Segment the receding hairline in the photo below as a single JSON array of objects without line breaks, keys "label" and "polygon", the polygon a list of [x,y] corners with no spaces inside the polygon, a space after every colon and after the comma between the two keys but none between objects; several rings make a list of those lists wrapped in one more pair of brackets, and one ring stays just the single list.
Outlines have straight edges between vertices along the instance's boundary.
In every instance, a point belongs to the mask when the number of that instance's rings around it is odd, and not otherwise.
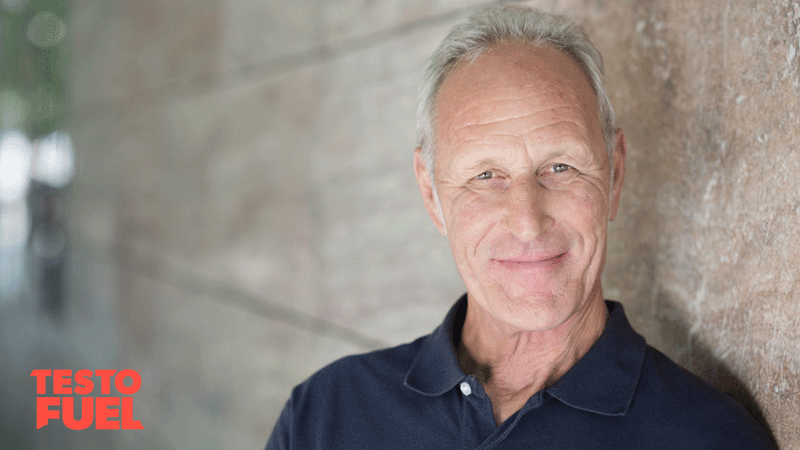
[{"label": "receding hairline", "polygon": [[[469,66],[476,63],[480,59],[504,50],[515,51],[514,47],[523,48],[528,47],[528,50],[521,51],[519,61],[526,62],[535,61],[537,56],[536,51],[544,50],[565,56],[571,61],[578,70],[590,91],[594,103],[598,102],[597,93],[583,64],[569,52],[548,41],[530,42],[516,38],[509,38],[494,43],[489,47],[485,47],[475,54],[468,58],[463,58],[458,60],[448,68],[434,92],[432,108],[432,112],[438,113],[441,98],[442,89],[456,73],[465,69]],[[434,117],[438,117],[436,113]]]},{"label": "receding hairline", "polygon": [[597,105],[597,112],[609,160],[614,146],[616,127],[616,119],[603,82],[604,74],[602,56],[581,26],[567,17],[519,5],[496,5],[477,10],[467,20],[453,27],[431,56],[426,65],[421,87],[417,119],[418,145],[422,150],[426,165],[433,175],[434,157],[437,137],[436,120],[441,87],[458,64],[467,61],[473,61],[483,54],[507,42],[517,41],[533,47],[550,46],[572,58],[584,74],[593,92]]},{"label": "receding hairline", "polygon": [[[461,142],[458,137],[463,129],[495,123],[497,116],[488,111],[506,111],[509,115],[502,116],[504,122],[511,118],[514,122],[505,132],[513,134],[518,129],[518,120],[537,116],[535,125],[544,127],[570,120],[576,120],[578,132],[591,149],[603,148],[602,153],[606,155],[602,124],[597,114],[597,98],[585,73],[577,62],[566,53],[552,45],[546,44],[533,47],[527,43],[509,39],[489,48],[473,60],[463,60],[454,65],[441,84],[436,104],[435,127],[440,131],[436,136],[437,155],[440,150],[445,152],[455,142]],[[468,123],[460,118],[470,113]]]},{"label": "receding hairline", "polygon": [[[446,65],[441,77],[430,93],[430,111],[429,122],[433,133],[430,144],[431,150],[435,149],[439,137],[439,132],[441,96],[443,88],[454,75],[488,54],[496,52],[505,48],[510,49],[514,47],[529,48],[531,52],[526,52],[525,56],[532,58],[535,50],[545,49],[559,53],[569,58],[575,65],[582,75],[590,91],[592,101],[599,108],[599,94],[592,82],[591,77],[582,61],[566,48],[546,39],[526,39],[515,36],[510,36],[497,40],[486,46],[478,47],[467,52]],[[605,139],[603,131],[604,125],[602,119],[595,109],[591,116],[596,118],[600,129],[601,137]]]}]

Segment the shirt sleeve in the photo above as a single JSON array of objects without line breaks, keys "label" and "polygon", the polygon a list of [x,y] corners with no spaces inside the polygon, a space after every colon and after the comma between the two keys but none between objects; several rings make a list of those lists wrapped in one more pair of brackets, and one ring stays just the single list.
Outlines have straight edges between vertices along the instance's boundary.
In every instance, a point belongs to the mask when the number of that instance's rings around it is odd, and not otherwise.
[{"label": "shirt sleeve", "polygon": [[291,431],[293,423],[293,411],[292,397],[286,403],[279,417],[265,446],[265,450],[288,450],[292,449],[291,440]]}]

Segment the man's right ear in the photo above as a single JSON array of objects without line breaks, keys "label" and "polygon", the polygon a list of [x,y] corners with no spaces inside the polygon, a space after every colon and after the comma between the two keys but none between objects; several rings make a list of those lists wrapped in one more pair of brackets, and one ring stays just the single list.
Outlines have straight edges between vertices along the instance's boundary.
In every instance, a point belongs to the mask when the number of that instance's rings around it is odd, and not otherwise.
[{"label": "man's right ear", "polygon": [[427,210],[436,227],[442,235],[446,236],[446,229],[444,225],[442,214],[439,204],[436,199],[431,175],[426,165],[423,157],[421,147],[416,147],[414,155],[414,169],[417,182],[424,203]]}]

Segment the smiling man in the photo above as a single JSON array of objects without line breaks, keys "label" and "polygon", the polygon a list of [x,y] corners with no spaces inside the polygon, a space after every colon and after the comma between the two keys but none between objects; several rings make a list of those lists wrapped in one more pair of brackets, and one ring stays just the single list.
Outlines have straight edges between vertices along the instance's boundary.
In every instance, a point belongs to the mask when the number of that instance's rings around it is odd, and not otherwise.
[{"label": "smiling man", "polygon": [[733,449],[774,448],[767,434],[739,406],[647,345],[630,326],[619,303],[604,300],[601,284],[608,223],[616,217],[625,169],[625,141],[603,88],[601,56],[579,28],[564,18],[521,7],[489,7],[452,30],[428,63],[419,120],[420,146],[414,154],[414,168],[424,203],[436,227],[447,239],[467,291],[433,333],[406,345],[342,359],[323,369],[294,390],[267,444],[267,449],[531,449]]},{"label": "smiling man", "polygon": [[625,150],[622,132],[613,135],[611,159],[607,153],[593,90],[577,61],[547,42],[535,47],[524,41],[511,40],[496,44],[474,60],[457,62],[439,88],[435,127],[437,134],[433,182],[420,148],[415,155],[416,174],[426,206],[439,230],[448,238],[457,267],[467,287],[467,309],[461,337],[463,345],[479,363],[492,368],[491,376],[481,381],[492,402],[497,423],[502,423],[534,394],[563,375],[592,345],[602,332],[607,316],[600,280],[604,260],[607,224],[615,215],[623,179]]}]

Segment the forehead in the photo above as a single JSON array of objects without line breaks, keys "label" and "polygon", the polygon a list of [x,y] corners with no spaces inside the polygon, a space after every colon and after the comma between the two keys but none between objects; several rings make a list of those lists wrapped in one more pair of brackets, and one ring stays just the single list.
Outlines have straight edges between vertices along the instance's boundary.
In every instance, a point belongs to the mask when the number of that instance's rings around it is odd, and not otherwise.
[{"label": "forehead", "polygon": [[548,45],[536,47],[521,42],[504,42],[486,51],[473,61],[463,61],[457,64],[444,80],[440,89],[437,107],[437,148],[445,147],[463,140],[473,140],[477,137],[515,136],[525,134],[535,139],[539,129],[555,123],[568,123],[576,137],[592,144],[602,143],[596,98],[587,78],[580,66],[571,56]]}]

